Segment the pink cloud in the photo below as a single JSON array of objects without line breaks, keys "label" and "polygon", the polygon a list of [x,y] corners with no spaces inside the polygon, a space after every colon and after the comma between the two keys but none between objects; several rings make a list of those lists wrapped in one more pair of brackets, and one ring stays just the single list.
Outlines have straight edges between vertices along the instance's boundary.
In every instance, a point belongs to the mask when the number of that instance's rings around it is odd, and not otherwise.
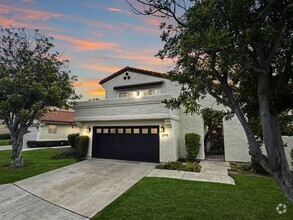
[{"label": "pink cloud", "polygon": [[101,29],[99,28],[106,29],[117,32],[123,32],[123,29],[122,28],[112,24],[102,22],[95,20],[87,20],[86,23],[90,26],[91,26]]},{"label": "pink cloud", "polygon": [[31,3],[36,3],[36,0],[21,0],[22,2]]},{"label": "pink cloud", "polygon": [[20,20],[27,21],[31,21],[35,20],[40,21],[47,21],[53,18],[60,18],[64,17],[64,15],[56,13],[52,13],[44,11],[34,10],[20,8],[7,5],[3,4],[0,4],[0,14],[4,15],[8,14],[12,14],[12,18],[16,18]]},{"label": "pink cloud", "polygon": [[58,28],[46,26],[42,25],[32,24],[25,23],[17,21],[17,19],[11,18],[7,18],[0,15],[1,25],[4,27],[9,27],[10,25],[14,27],[23,27],[31,29],[45,30],[49,30],[54,31],[59,30]]},{"label": "pink cloud", "polygon": [[133,14],[129,11],[118,8],[112,7],[110,7],[106,9],[109,11],[114,12],[118,12],[128,14]]},{"label": "pink cloud", "polygon": [[85,51],[88,50],[100,50],[111,49],[115,50],[115,48],[119,47],[119,44],[111,42],[107,42],[88,40],[80,39],[67,36],[63,35],[55,34],[52,36],[60,40],[66,41],[72,44],[73,44],[76,49]]},{"label": "pink cloud", "polygon": [[155,35],[159,36],[160,32],[159,28],[149,27],[142,25],[136,25],[128,23],[122,22],[119,23],[126,28],[126,29],[136,33],[144,33],[148,34]]}]

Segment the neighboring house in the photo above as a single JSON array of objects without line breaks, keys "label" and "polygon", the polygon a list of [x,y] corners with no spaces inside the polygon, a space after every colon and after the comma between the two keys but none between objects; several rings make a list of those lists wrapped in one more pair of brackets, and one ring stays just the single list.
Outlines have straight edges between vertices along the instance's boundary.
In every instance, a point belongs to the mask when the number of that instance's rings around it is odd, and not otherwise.
[{"label": "neighboring house", "polygon": [[60,110],[55,110],[49,112],[42,116],[40,123],[39,130],[38,128],[37,140],[67,140],[67,138],[68,134],[77,133],[79,133],[79,127],[77,127],[73,119],[74,112],[72,111]]},{"label": "neighboring house", "polygon": [[0,123],[0,134],[9,134],[10,132],[6,126],[2,124],[1,120]]},{"label": "neighboring house", "polygon": [[[131,67],[127,67],[119,71],[100,81],[100,83],[105,89],[105,100],[78,102],[74,107],[75,112],[74,119],[80,128],[81,134],[90,136],[89,156],[92,157],[154,162],[173,161],[186,156],[185,143],[185,134],[193,132],[198,133],[201,137],[201,148],[197,159],[204,159],[208,157],[208,150],[204,146],[204,138],[206,131],[205,123],[201,115],[196,115],[184,114],[184,109],[178,110],[171,110],[166,108],[162,101],[169,98],[178,96],[181,86],[165,78],[163,74]],[[223,122],[222,127],[222,133],[224,141],[224,147],[221,158],[227,161],[250,161],[246,136],[238,120],[234,117],[232,120]],[[220,110],[225,107],[217,105],[212,97],[208,96],[200,103],[203,107],[208,107]]]}]

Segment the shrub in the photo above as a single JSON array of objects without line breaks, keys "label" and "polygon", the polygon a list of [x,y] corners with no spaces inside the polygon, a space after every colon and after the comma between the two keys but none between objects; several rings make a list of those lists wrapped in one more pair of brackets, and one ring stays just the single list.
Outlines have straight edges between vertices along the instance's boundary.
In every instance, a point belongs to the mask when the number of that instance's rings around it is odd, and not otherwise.
[{"label": "shrub", "polygon": [[0,134],[0,140],[9,139],[11,139],[11,135],[9,134]]},{"label": "shrub", "polygon": [[158,164],[156,167],[158,169],[178,170],[184,171],[199,172],[200,172],[201,168],[201,166],[196,162],[192,162],[182,163],[178,161],[170,161],[172,162],[167,162]]},{"label": "shrub", "polygon": [[67,149],[62,148],[64,149],[59,149],[59,153],[58,154],[51,157],[53,159],[75,159],[77,156],[76,150],[71,148],[65,148]]},{"label": "shrub", "polygon": [[68,137],[68,141],[72,148],[75,148],[76,144],[75,146],[76,141],[76,137],[79,136],[79,133],[72,133],[74,134],[69,134]]},{"label": "shrub", "polygon": [[75,150],[76,148],[77,157],[78,159],[82,159],[85,158],[88,152],[89,138],[88,136],[77,136],[75,142]]},{"label": "shrub", "polygon": [[27,141],[27,146],[30,148],[47,147],[62,146],[68,146],[69,144],[67,140],[51,140],[49,141]]},{"label": "shrub", "polygon": [[185,164],[183,164],[183,170],[185,171],[200,172],[201,168],[201,167],[198,163],[194,162],[188,162]]},{"label": "shrub", "polygon": [[187,153],[187,160],[190,161],[194,161],[196,158],[199,152],[200,146],[200,136],[198,134],[194,133],[188,133],[186,134],[185,135],[185,146]]},{"label": "shrub", "polygon": [[267,173],[263,168],[257,161],[255,158],[256,157],[251,157],[251,161],[250,165],[251,169],[257,173],[262,174],[267,174]]},{"label": "shrub", "polygon": [[170,161],[172,162],[167,162],[158,164],[156,167],[156,168],[161,169],[177,170],[181,170],[182,168],[182,163],[181,163],[178,161]]}]

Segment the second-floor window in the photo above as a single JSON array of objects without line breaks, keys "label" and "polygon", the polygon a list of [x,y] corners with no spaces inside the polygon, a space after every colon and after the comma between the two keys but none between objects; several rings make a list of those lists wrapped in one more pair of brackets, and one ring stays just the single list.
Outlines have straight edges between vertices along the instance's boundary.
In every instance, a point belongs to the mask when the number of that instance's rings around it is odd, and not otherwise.
[{"label": "second-floor window", "polygon": [[119,96],[117,97],[122,98],[132,98],[146,96],[153,95],[157,95],[161,93],[160,89],[147,89],[145,90],[139,90],[129,91],[119,92]]}]

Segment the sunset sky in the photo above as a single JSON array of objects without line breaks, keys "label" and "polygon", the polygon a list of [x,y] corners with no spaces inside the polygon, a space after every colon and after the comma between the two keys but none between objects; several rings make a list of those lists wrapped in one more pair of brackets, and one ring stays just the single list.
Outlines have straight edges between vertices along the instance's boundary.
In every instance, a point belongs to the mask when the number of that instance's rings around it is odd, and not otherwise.
[{"label": "sunset sky", "polygon": [[97,98],[104,98],[104,91],[98,82],[105,77],[113,73],[126,66],[129,66],[162,72],[167,71],[173,64],[169,61],[162,61],[154,56],[163,45],[159,37],[161,33],[159,29],[160,19],[153,17],[135,15],[131,10],[125,0],[0,0],[0,24],[4,27],[11,25],[15,27],[25,27],[30,30],[38,29],[42,32],[55,38],[54,43],[56,46],[56,50],[64,54],[64,58],[69,59],[70,63],[70,68],[73,74],[78,76],[79,82],[76,91],[83,96],[82,100]]}]

